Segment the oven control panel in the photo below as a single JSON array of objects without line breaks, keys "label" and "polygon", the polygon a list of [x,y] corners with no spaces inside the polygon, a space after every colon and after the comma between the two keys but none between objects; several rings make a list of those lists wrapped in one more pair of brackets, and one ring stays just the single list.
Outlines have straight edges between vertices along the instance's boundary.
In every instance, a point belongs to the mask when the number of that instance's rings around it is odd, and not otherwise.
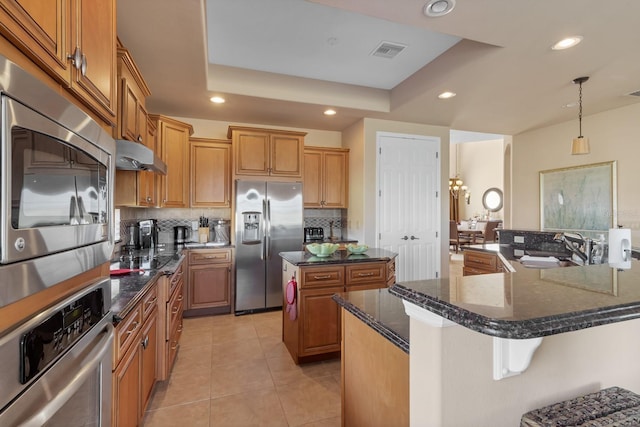
[{"label": "oven control panel", "polygon": [[105,315],[103,289],[99,288],[66,305],[22,335],[20,342],[20,383],[25,384],[40,372],[68,348],[71,346]]}]

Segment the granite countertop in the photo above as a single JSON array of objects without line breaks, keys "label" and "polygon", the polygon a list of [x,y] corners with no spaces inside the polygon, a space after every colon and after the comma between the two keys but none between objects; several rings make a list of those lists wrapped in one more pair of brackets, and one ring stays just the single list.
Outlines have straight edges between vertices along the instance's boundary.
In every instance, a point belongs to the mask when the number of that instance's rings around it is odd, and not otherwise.
[{"label": "granite countertop", "polygon": [[[632,319],[640,318],[640,261],[633,259],[630,269],[620,270],[606,264],[544,269],[523,268],[513,257],[510,261],[515,268],[514,272],[397,283],[390,288],[391,293],[431,312],[473,330],[496,337],[522,339],[546,336]],[[497,244],[484,246],[484,250],[497,252],[507,260],[509,256],[508,248]]]},{"label": "granite countertop", "polygon": [[346,292],[333,295],[333,300],[402,350],[408,354],[409,352],[409,325],[410,321],[409,317],[405,312],[402,300],[390,294],[388,288]]},{"label": "granite countertop", "polygon": [[[169,275],[173,273],[183,259],[182,250],[170,247],[156,255],[157,264],[146,264],[140,265],[144,272],[136,272],[124,275],[111,276],[111,289],[112,305],[111,310],[113,314],[115,323],[126,316],[139,301],[147,287],[151,285],[156,279],[163,275]],[[111,265],[111,269],[125,268],[129,268],[131,264],[116,258]]]},{"label": "granite countertop", "polygon": [[278,254],[285,260],[296,266],[302,266],[351,263],[383,261],[388,261],[395,258],[397,254],[387,250],[375,248],[370,248],[365,254],[351,254],[347,251],[338,250],[328,257],[318,257],[306,251],[298,251],[282,252]]}]

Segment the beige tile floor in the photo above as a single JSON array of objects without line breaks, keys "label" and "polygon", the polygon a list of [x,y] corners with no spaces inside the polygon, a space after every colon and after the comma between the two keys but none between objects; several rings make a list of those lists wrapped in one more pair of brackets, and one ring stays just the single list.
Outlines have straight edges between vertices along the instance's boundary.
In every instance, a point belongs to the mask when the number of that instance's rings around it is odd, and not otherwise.
[{"label": "beige tile floor", "polygon": [[[181,346],[170,379],[156,385],[153,396],[144,419],[144,427],[160,427],[277,426],[340,427],[340,362],[335,360],[296,366],[281,341],[281,311],[235,317],[231,315],[190,318],[184,319],[184,330],[181,340]],[[462,276],[462,254],[452,254],[450,261],[450,276]]]},{"label": "beige tile floor", "polygon": [[296,366],[281,341],[281,311],[235,317],[231,315],[190,318],[184,319],[184,329],[181,339],[181,346],[170,379],[157,384],[143,422],[144,427],[185,426],[193,427],[242,426],[291,426],[324,427],[340,426],[340,361],[335,360]]}]

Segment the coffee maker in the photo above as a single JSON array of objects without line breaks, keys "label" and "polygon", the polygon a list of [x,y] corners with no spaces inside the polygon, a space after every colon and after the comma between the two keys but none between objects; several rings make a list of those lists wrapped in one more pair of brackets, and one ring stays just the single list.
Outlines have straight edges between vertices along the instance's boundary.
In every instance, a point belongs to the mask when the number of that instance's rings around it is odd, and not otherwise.
[{"label": "coffee maker", "polygon": [[139,249],[145,249],[157,247],[158,241],[158,227],[156,219],[149,219],[145,220],[138,221],[139,235],[138,243]]}]

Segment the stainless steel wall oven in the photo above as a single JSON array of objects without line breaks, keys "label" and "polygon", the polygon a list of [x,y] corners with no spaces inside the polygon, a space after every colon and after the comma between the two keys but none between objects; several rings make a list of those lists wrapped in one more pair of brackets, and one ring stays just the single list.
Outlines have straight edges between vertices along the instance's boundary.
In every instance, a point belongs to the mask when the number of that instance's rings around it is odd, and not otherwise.
[{"label": "stainless steel wall oven", "polygon": [[94,120],[83,111],[5,58],[0,57],[0,308],[54,285],[108,261],[113,249],[113,193],[115,142]]},{"label": "stainless steel wall oven", "polygon": [[65,426],[97,426],[107,427],[111,426],[112,352],[114,335],[110,310],[111,304],[111,287],[109,279],[104,279],[31,318],[0,339],[0,426]]}]

